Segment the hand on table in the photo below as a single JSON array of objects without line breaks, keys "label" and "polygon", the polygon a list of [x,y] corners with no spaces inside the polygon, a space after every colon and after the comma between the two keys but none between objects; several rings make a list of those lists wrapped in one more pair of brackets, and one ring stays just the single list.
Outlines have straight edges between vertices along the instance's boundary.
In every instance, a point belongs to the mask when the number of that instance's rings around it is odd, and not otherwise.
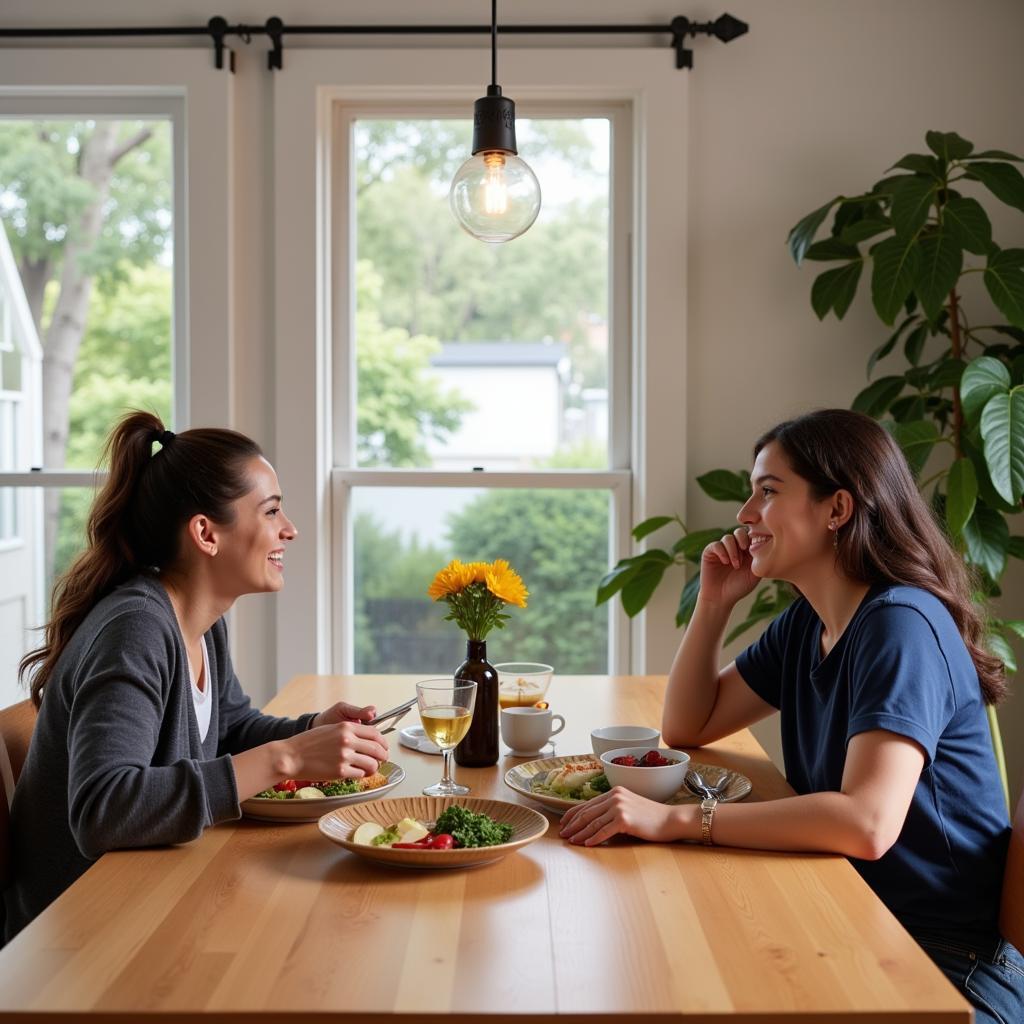
[{"label": "hand on table", "polygon": [[622,787],[615,787],[607,793],[591,799],[579,806],[571,808],[561,819],[560,835],[571,843],[589,846],[597,845],[620,833],[652,841],[665,842],[686,838],[685,806],[669,806],[646,799]]}]

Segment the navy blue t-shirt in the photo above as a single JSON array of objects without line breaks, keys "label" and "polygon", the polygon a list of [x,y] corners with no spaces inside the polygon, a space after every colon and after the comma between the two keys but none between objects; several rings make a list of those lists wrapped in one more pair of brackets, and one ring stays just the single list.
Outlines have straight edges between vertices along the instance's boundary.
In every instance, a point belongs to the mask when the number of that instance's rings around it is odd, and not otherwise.
[{"label": "navy blue t-shirt", "polygon": [[842,636],[825,658],[821,656],[821,621],[807,600],[799,599],[767,627],[762,636],[736,658],[737,670],[753,691],[781,711],[781,733],[787,780],[798,794],[840,790],[848,741],[859,732],[882,729],[913,739],[924,749],[927,759],[898,841],[878,861],[850,860],[859,873],[908,930],[949,932],[987,942],[997,933],[998,906],[1010,826],[975,666],[947,608],[932,594],[914,587],[878,585],[869,591]]}]

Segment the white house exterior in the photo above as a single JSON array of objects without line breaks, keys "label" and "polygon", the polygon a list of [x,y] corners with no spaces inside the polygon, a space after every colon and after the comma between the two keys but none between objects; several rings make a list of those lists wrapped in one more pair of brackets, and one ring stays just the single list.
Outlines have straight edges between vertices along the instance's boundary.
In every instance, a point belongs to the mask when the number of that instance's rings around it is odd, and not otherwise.
[{"label": "white house exterior", "polygon": [[[40,464],[42,443],[41,430],[42,404],[42,349],[31,315],[11,248],[2,223],[0,223],[0,470],[23,471]],[[36,646],[27,631],[41,622],[43,610],[41,488],[0,488],[0,708],[16,702],[26,695],[17,683],[17,664],[26,646]]]}]

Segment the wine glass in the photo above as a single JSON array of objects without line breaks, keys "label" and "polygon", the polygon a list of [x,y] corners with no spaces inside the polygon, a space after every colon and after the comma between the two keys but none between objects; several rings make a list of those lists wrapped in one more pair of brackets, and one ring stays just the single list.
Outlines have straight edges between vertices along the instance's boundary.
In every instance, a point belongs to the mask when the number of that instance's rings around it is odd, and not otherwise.
[{"label": "wine glass", "polygon": [[451,777],[452,750],[465,736],[472,720],[477,688],[476,681],[457,677],[428,679],[416,684],[418,706],[423,727],[428,738],[441,749],[443,757],[443,777],[438,783],[424,788],[423,794],[433,796],[465,795],[470,792],[469,787],[456,784]]}]

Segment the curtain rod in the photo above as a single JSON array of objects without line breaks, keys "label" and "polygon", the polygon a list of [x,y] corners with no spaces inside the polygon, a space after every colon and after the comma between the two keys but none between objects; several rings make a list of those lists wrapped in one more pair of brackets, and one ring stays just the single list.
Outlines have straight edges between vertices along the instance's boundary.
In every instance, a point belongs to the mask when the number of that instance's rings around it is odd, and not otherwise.
[{"label": "curtain rod", "polygon": [[[266,35],[271,42],[268,58],[268,69],[283,69],[284,35],[414,35],[437,34],[453,35],[490,34],[492,26],[464,25],[288,25],[277,17],[270,17],[263,25],[229,24],[225,18],[216,15],[204,26],[77,28],[0,28],[0,39],[198,36],[210,36],[214,49],[215,68],[223,68],[225,47],[229,54],[229,68],[233,73],[235,52],[224,43],[227,36],[236,36],[248,45],[256,35]],[[503,34],[558,35],[629,34],[671,34],[670,46],[676,51],[676,69],[692,69],[693,52],[683,44],[686,36],[711,35],[726,43],[748,32],[748,24],[724,13],[713,22],[694,22],[684,16],[676,16],[669,24],[567,25],[502,25],[497,31]]]}]

